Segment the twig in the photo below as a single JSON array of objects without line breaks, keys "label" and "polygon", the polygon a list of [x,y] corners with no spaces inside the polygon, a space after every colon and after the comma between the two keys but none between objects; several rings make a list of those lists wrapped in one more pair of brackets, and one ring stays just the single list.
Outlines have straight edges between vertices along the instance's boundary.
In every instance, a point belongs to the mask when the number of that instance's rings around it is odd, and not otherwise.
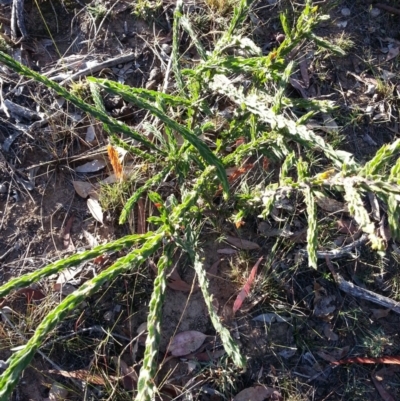
[{"label": "twig", "polygon": [[109,68],[118,64],[126,63],[135,59],[135,53],[130,53],[128,54],[120,55],[111,59],[101,62],[95,65],[90,66],[79,71],[73,74],[69,77],[65,79],[65,75],[60,75],[49,78],[52,80],[57,82],[61,80],[60,85],[64,85],[66,82],[75,80],[80,77],[95,73],[102,70],[102,69]]},{"label": "twig", "polygon": [[[327,251],[317,251],[317,258],[320,259],[324,259],[328,257],[330,259],[335,259],[343,257],[348,255],[352,253],[352,251],[360,246],[366,242],[367,242],[368,238],[368,234],[364,234],[357,240],[356,240],[350,244],[339,248]],[[307,251],[305,249],[300,251],[302,255],[306,256],[307,255]]]},{"label": "twig", "polygon": [[345,280],[340,274],[336,272],[333,265],[330,260],[328,256],[325,257],[327,265],[331,272],[334,279],[340,290],[357,298],[360,298],[367,301],[372,302],[381,306],[388,308],[397,313],[400,314],[400,303],[393,300],[389,298],[360,287],[355,285],[352,283]]},{"label": "twig", "polygon": [[378,3],[374,5],[374,7],[380,9],[390,12],[390,13],[400,15],[400,10],[391,6],[389,6],[384,4]]}]

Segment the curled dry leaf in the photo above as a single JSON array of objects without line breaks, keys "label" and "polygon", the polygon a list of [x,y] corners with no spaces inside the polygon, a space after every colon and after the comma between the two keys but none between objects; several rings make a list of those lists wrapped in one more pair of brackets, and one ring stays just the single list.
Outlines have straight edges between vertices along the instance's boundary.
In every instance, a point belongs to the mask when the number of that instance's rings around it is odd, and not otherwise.
[{"label": "curled dry leaf", "polygon": [[168,282],[167,281],[167,286],[172,289],[184,292],[190,292],[192,287],[191,285],[180,279],[176,279],[178,280],[172,280]]},{"label": "curled dry leaf", "polygon": [[258,321],[262,322],[266,324],[270,324],[276,322],[278,322],[283,323],[281,322],[287,323],[292,319],[288,318],[284,318],[279,315],[276,313],[264,313],[253,318],[252,320],[254,321]]},{"label": "curled dry leaf", "polygon": [[371,309],[372,314],[375,319],[379,319],[385,317],[387,317],[391,310],[389,309]]},{"label": "curled dry leaf", "polygon": [[96,159],[94,160],[86,163],[82,165],[75,168],[76,173],[91,173],[96,172],[104,168],[107,164],[104,160]]},{"label": "curled dry leaf", "polygon": [[239,310],[242,305],[245,298],[246,298],[250,291],[252,285],[256,276],[258,267],[261,262],[263,258],[261,256],[253,267],[247,280],[243,288],[238,295],[233,306],[233,313],[234,313],[238,310]]},{"label": "curled dry leaf", "polygon": [[78,195],[85,199],[90,195],[90,194],[95,192],[95,188],[94,185],[88,182],[82,181],[73,181],[73,185],[75,190]]},{"label": "curled dry leaf", "polygon": [[20,289],[15,293],[18,294],[22,294],[26,296],[29,302],[32,300],[39,301],[44,299],[45,297],[44,293],[41,291],[36,289],[30,288],[22,288],[24,289]]},{"label": "curled dry leaf", "polygon": [[336,333],[333,332],[330,324],[325,324],[324,327],[324,334],[330,342],[331,341],[338,341],[339,337]]},{"label": "curled dry leaf", "polygon": [[95,219],[102,224],[103,224],[103,212],[100,204],[98,200],[91,198],[90,197],[87,201],[87,205],[89,209],[90,212]]},{"label": "curled dry leaf", "polygon": [[172,356],[184,356],[194,352],[201,346],[206,339],[207,335],[197,331],[186,331],[177,334],[172,340],[168,349]]},{"label": "curled dry leaf", "polygon": [[243,250],[255,250],[260,249],[260,246],[256,243],[250,241],[235,237],[229,236],[228,235],[225,239],[227,242]]},{"label": "curled dry leaf", "polygon": [[263,401],[267,399],[276,401],[284,399],[280,394],[279,391],[273,388],[260,385],[253,387],[247,388],[238,393],[234,398],[233,401]]}]

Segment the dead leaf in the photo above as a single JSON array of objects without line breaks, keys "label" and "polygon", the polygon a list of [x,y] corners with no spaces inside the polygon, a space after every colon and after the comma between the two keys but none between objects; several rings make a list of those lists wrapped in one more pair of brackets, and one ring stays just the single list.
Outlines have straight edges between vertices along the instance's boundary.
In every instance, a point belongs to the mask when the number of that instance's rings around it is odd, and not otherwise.
[{"label": "dead leaf", "polygon": [[379,318],[387,317],[391,310],[392,309],[371,309],[372,314],[375,319],[381,319]]},{"label": "dead leaf", "polygon": [[107,147],[108,156],[112,166],[115,175],[119,180],[123,179],[123,168],[119,158],[118,152],[110,143]]},{"label": "dead leaf", "polygon": [[337,361],[337,359],[333,356],[323,351],[317,351],[316,354],[322,358],[324,360],[332,363]]},{"label": "dead leaf", "polygon": [[130,391],[135,390],[137,386],[138,380],[138,376],[136,372],[133,367],[129,367],[124,360],[121,359],[114,356],[112,359],[115,365],[120,367],[120,373],[122,376],[123,386],[125,390]]},{"label": "dead leaf", "polygon": [[400,52],[400,48],[398,47],[390,47],[389,50],[388,55],[387,53],[386,61],[389,61],[393,59],[398,56]]},{"label": "dead leaf", "polygon": [[237,254],[238,251],[234,249],[230,248],[221,248],[223,249],[218,249],[217,252],[219,254],[232,255]]},{"label": "dead leaf", "polygon": [[71,251],[75,250],[75,246],[73,245],[70,232],[72,227],[72,224],[75,218],[74,216],[71,216],[68,220],[63,231],[63,235],[62,237],[63,241],[63,245],[64,249],[71,250]]},{"label": "dead leaf", "polygon": [[85,230],[82,231],[84,236],[87,241],[90,248],[93,248],[99,245],[98,241],[97,240],[92,234]]},{"label": "dead leaf", "polygon": [[305,88],[308,88],[310,84],[310,81],[308,73],[308,68],[307,61],[305,57],[301,57],[301,59],[299,63],[300,71],[304,84]]},{"label": "dead leaf", "polygon": [[67,296],[71,294],[78,289],[72,285],[68,283],[54,283],[53,286],[53,291],[58,292],[60,292],[63,296]]},{"label": "dead leaf", "polygon": [[288,323],[290,319],[291,318],[284,318],[279,315],[276,313],[265,313],[257,316],[252,319],[254,321],[259,321],[268,324],[272,324],[270,323],[276,322],[283,323],[281,322]]},{"label": "dead leaf", "polygon": [[384,357],[371,358],[365,357],[356,357],[344,359],[334,362],[333,364],[337,365],[346,364],[358,363],[363,364],[380,364],[378,363],[387,364],[395,364],[400,365],[400,356],[386,356]]},{"label": "dead leaf", "polygon": [[337,124],[331,115],[326,113],[322,113],[322,117],[324,121],[324,125],[328,133],[337,133],[339,130],[339,128]]},{"label": "dead leaf", "polygon": [[331,213],[340,212],[348,212],[348,208],[346,204],[344,203],[328,197],[321,194],[320,195],[318,194],[315,199],[316,202],[319,207],[324,210]]},{"label": "dead leaf", "polygon": [[359,232],[359,228],[355,220],[339,219],[338,221],[337,219],[338,232],[344,234],[348,235],[352,235],[352,236]]},{"label": "dead leaf", "polygon": [[68,390],[58,382],[53,382],[49,392],[49,396],[46,400],[53,401],[64,401],[68,394]]},{"label": "dead leaf", "polygon": [[243,239],[230,236],[228,236],[224,239],[231,244],[243,250],[253,250],[260,249],[260,246],[256,243],[246,240]]},{"label": "dead leaf", "polygon": [[88,198],[87,202],[87,206],[88,206],[90,212],[95,219],[102,224],[103,224],[103,212],[100,204],[98,200],[92,198]]},{"label": "dead leaf", "polygon": [[90,143],[94,141],[96,137],[95,129],[94,129],[93,125],[89,125],[87,129],[85,137],[85,141]]},{"label": "dead leaf", "polygon": [[96,159],[94,160],[86,163],[82,165],[75,168],[75,172],[80,173],[89,173],[96,172],[104,168],[107,164],[104,160]]},{"label": "dead leaf", "polygon": [[331,341],[338,341],[339,337],[337,334],[332,331],[332,328],[330,324],[326,324],[325,326],[324,324],[324,334],[330,342]]},{"label": "dead leaf", "polygon": [[[105,385],[106,383],[102,376],[90,372],[84,369],[72,371],[58,370],[49,370],[48,373],[53,374],[60,375],[64,377],[76,379],[92,384],[97,385]],[[107,380],[112,380],[116,381],[115,377],[107,374]]]},{"label": "dead leaf", "polygon": [[390,395],[382,385],[379,381],[377,377],[373,374],[371,374],[371,378],[374,384],[380,395],[384,401],[395,401],[395,398]]},{"label": "dead leaf", "polygon": [[267,399],[276,400],[283,400],[283,398],[280,394],[279,391],[273,388],[260,385],[253,387],[247,388],[238,393],[233,399],[233,401],[263,401]]},{"label": "dead leaf", "polygon": [[82,272],[83,268],[83,265],[77,265],[79,266],[74,266],[64,269],[59,275],[56,282],[62,284],[67,282],[71,280],[77,275]]},{"label": "dead leaf", "polygon": [[243,303],[243,302],[249,293],[252,285],[256,276],[258,267],[261,262],[263,258],[261,256],[253,267],[247,280],[243,288],[238,295],[234,303],[233,308],[233,313],[234,313],[238,310],[239,310]]},{"label": "dead leaf", "polygon": [[83,181],[73,181],[73,184],[74,188],[78,195],[85,199],[90,195],[90,194],[95,192],[95,188],[91,183]]},{"label": "dead leaf", "polygon": [[199,361],[206,361],[204,362],[212,361],[221,357],[226,354],[226,352],[222,347],[222,349],[214,351],[208,351],[195,354],[194,357]]},{"label": "dead leaf", "polygon": [[45,298],[45,296],[43,292],[39,290],[31,288],[22,288],[24,289],[20,289],[15,293],[18,294],[22,294],[26,296],[29,302],[32,300],[39,301]]},{"label": "dead leaf", "polygon": [[177,334],[172,340],[169,346],[168,351],[174,356],[184,356],[194,352],[201,346],[206,339],[207,335],[197,331],[186,331]]},{"label": "dead leaf", "polygon": [[190,292],[192,287],[192,286],[180,279],[176,280],[172,280],[168,282],[167,281],[167,286],[172,289],[184,292]]}]

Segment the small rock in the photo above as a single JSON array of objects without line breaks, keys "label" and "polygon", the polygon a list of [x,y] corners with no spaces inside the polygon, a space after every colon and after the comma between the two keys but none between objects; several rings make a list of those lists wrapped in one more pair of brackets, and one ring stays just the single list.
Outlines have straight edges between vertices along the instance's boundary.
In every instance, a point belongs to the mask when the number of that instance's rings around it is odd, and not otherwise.
[{"label": "small rock", "polygon": [[341,9],[341,14],[345,17],[346,17],[350,16],[351,12],[349,8],[345,7]]},{"label": "small rock", "polygon": [[373,18],[375,18],[380,15],[380,10],[377,8],[372,8],[370,11],[370,16]]}]

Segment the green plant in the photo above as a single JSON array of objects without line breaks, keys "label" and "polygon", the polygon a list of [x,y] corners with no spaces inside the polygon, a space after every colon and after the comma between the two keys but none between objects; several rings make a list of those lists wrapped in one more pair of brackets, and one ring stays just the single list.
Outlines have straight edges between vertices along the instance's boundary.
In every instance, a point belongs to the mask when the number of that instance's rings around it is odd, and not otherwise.
[{"label": "green plant", "polygon": [[[204,203],[219,194],[236,222],[254,211],[266,219],[280,199],[296,195],[308,220],[307,235],[308,264],[314,268],[318,267],[318,231],[316,193],[332,187],[347,200],[350,212],[369,237],[372,247],[382,251],[383,244],[363,202],[365,193],[371,191],[388,206],[388,219],[394,235],[399,234],[400,161],[389,169],[388,162],[399,156],[400,140],[382,147],[370,161],[363,166],[354,161],[352,154],[336,149],[306,127],[305,122],[312,116],[333,106],[331,102],[288,98],[286,91],[295,62],[287,62],[288,55],[310,41],[337,54],[343,54],[343,50],[312,33],[318,23],[326,19],[308,0],[292,29],[285,15],[280,16],[286,39],[266,57],[252,40],[240,33],[248,11],[247,1],[241,0],[235,9],[229,27],[221,36],[211,51],[207,51],[182,11],[182,1],[178,1],[175,12],[171,66],[176,84],[176,93],[171,94],[130,87],[102,79],[88,78],[93,106],[56,83],[18,63],[6,54],[0,53],[0,61],[20,74],[44,84],[77,107],[101,121],[111,142],[127,150],[144,163],[150,163],[157,172],[134,191],[125,202],[119,221],[125,223],[133,207],[141,196],[147,196],[157,209],[157,214],[147,217],[154,230],[143,235],[129,236],[49,265],[36,271],[11,280],[0,288],[0,298],[69,267],[111,251],[120,251],[118,259],[109,267],[68,296],[44,318],[24,348],[10,358],[8,367],[0,378],[0,400],[7,400],[18,379],[48,334],[87,297],[124,272],[137,270],[150,256],[157,260],[157,274],[150,302],[146,348],[136,397],[137,401],[151,401],[156,391],[154,380],[160,331],[161,308],[166,285],[165,273],[175,249],[186,252],[195,271],[212,323],[224,346],[227,354],[239,368],[244,367],[245,360],[229,331],[222,323],[214,310],[197,238],[190,226],[204,213]],[[150,113],[157,122],[152,128],[153,139],[108,116],[103,106],[102,91],[116,95]],[[231,184],[226,175],[226,168],[240,166],[261,154],[280,166],[280,174],[266,174],[262,180],[246,181],[243,191],[231,192]],[[221,98],[220,107],[227,103],[235,109],[231,118],[225,122],[222,134],[217,137],[212,147],[202,139],[214,125],[217,113],[209,99]],[[182,70],[179,49],[180,28],[185,29],[202,60]],[[161,194],[152,191],[171,175],[180,185],[176,193]],[[124,142],[121,133],[137,141],[137,147]],[[225,151],[236,141],[238,145],[230,152]],[[315,163],[316,155],[325,163]],[[245,79],[248,85],[240,85]]]}]

